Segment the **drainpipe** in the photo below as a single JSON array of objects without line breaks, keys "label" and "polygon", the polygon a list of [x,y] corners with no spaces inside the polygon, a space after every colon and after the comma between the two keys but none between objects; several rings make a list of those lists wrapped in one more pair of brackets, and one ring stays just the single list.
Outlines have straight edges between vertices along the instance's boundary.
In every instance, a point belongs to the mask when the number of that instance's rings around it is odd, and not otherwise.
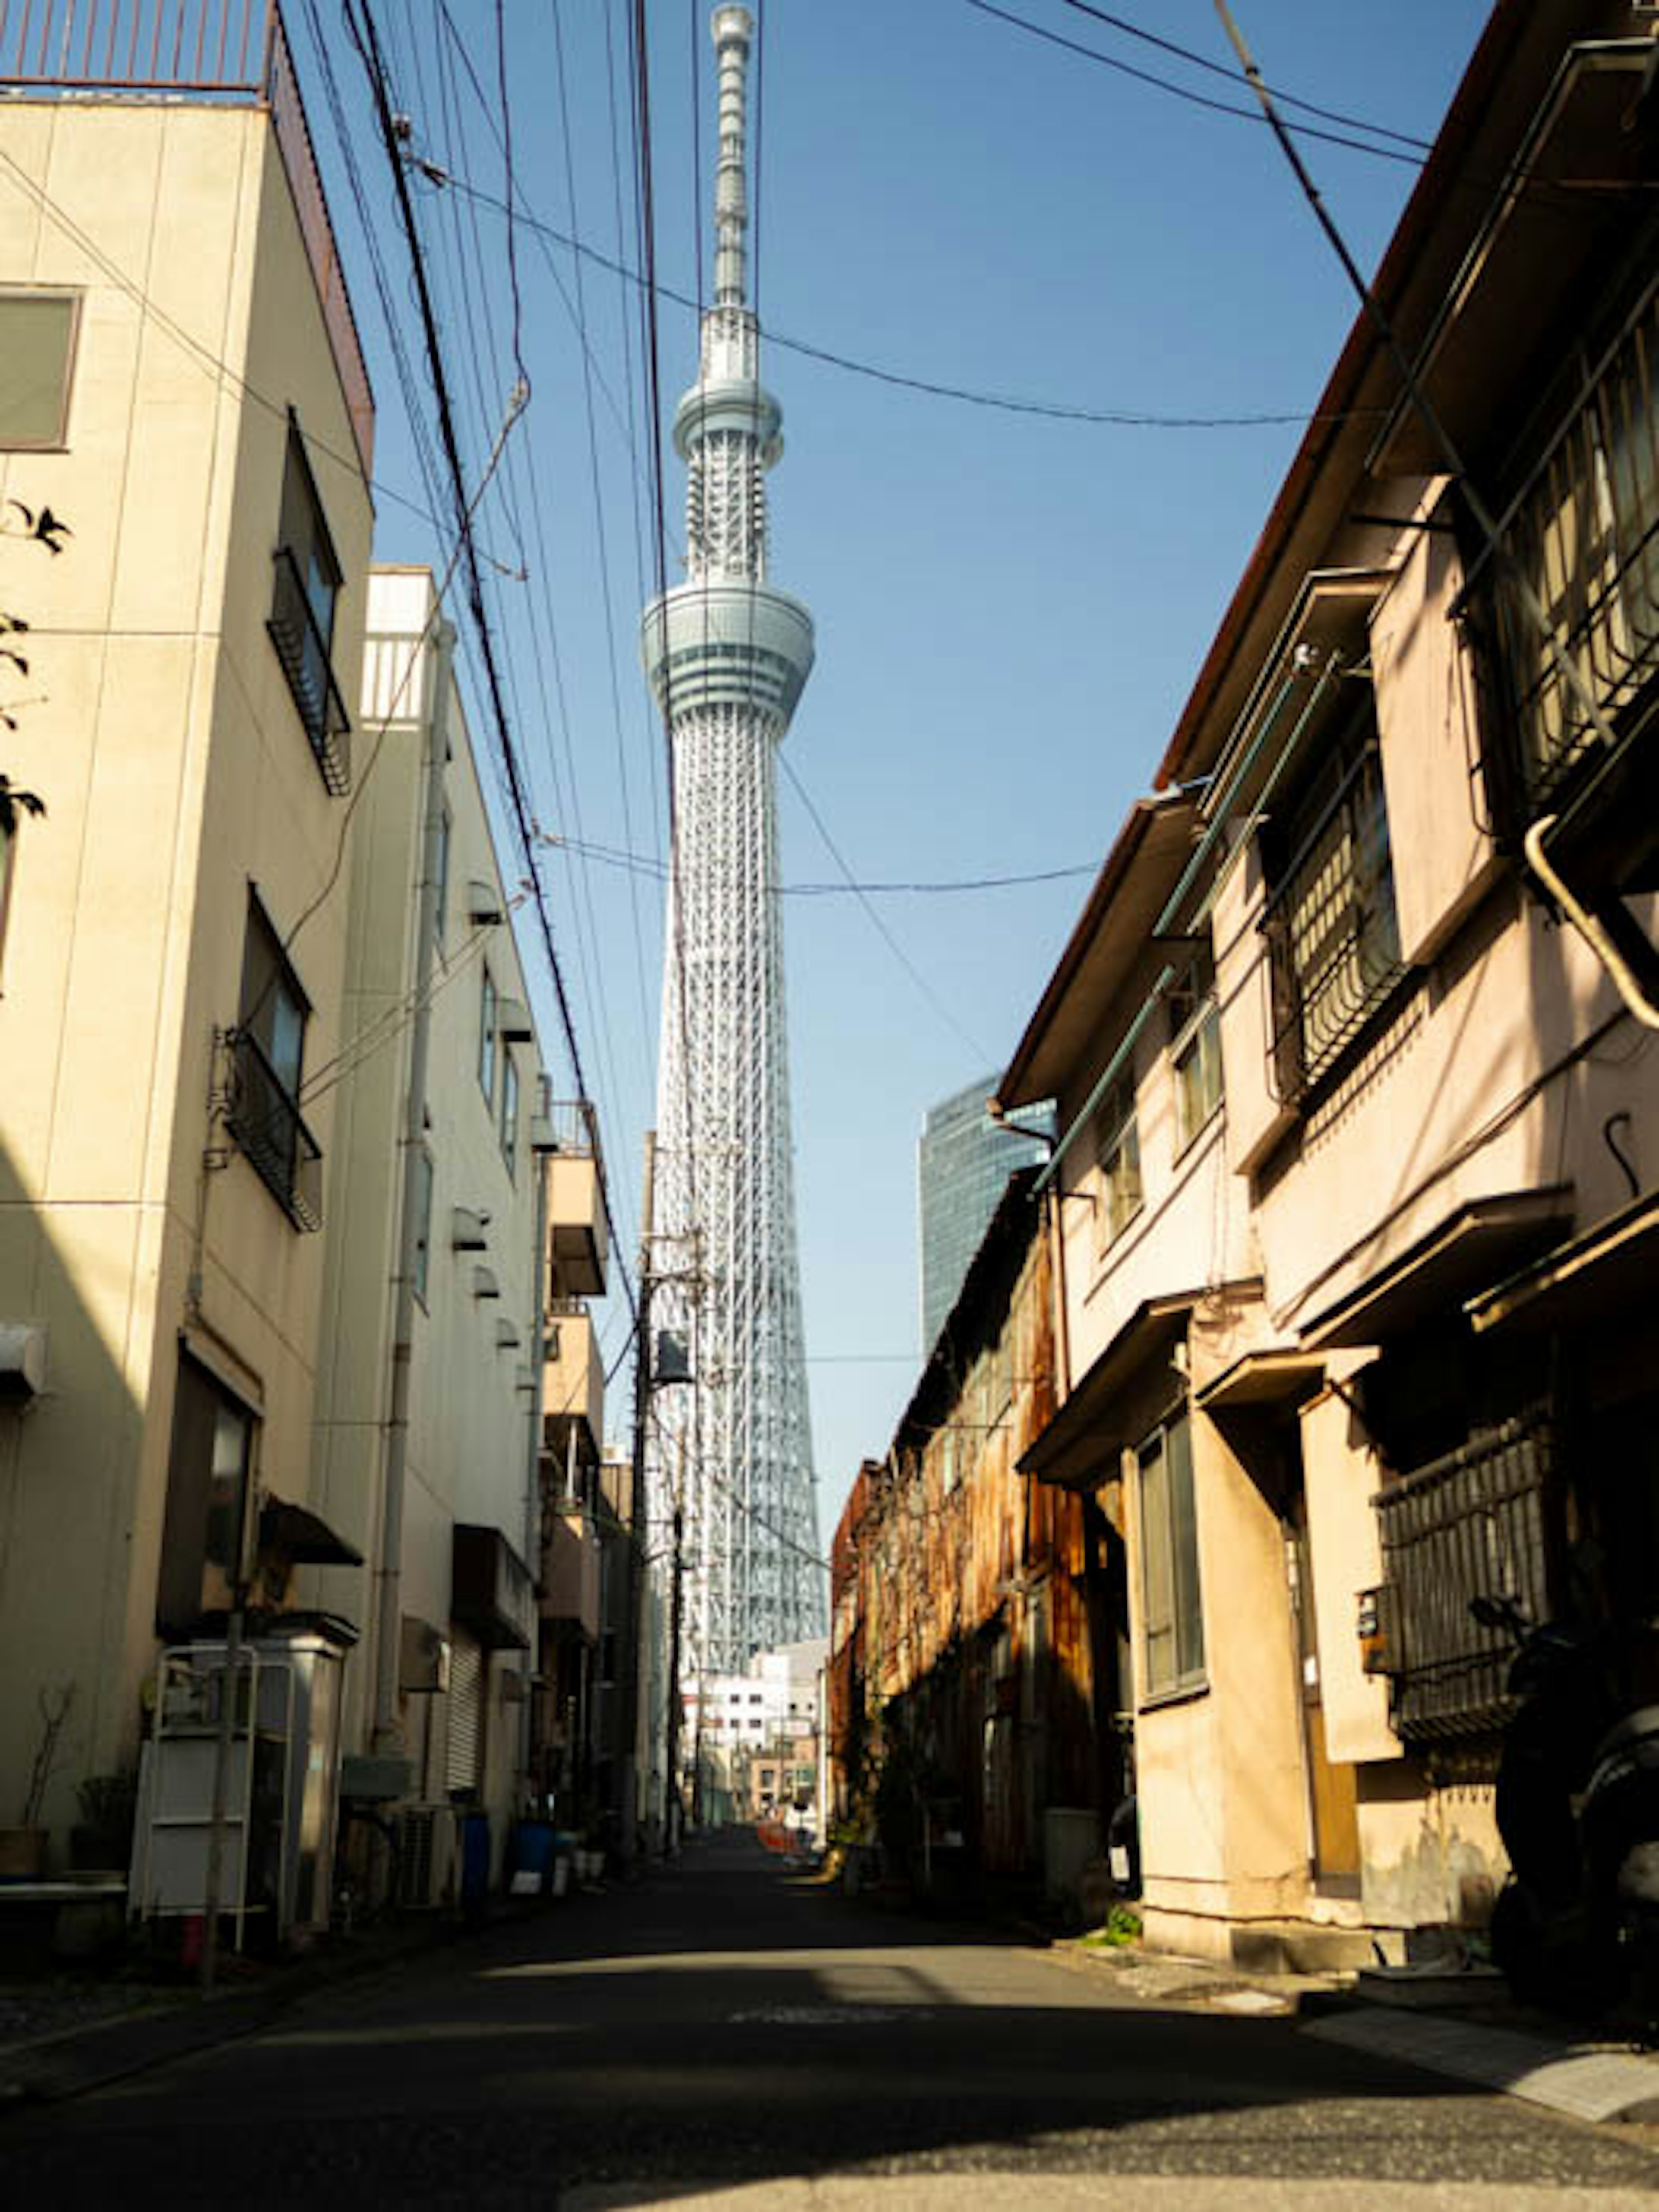
[{"label": "drainpipe", "polygon": [[[543,1437],[543,1399],[545,1349],[550,1321],[548,1308],[549,1272],[546,1261],[549,1206],[549,1170],[547,1155],[538,1152],[532,1297],[532,1324],[534,1334],[526,1446],[527,1455],[524,1528],[526,1564],[530,1571],[533,1590],[539,1591],[541,1578],[540,1458]],[[531,1651],[524,1668],[524,1695],[520,1718],[519,1763],[524,1796],[530,1800],[532,1784],[534,1676],[539,1670],[540,1607],[538,1601],[532,1619]]]},{"label": "drainpipe", "polygon": [[380,1552],[374,1607],[375,1662],[373,1748],[394,1754],[404,1748],[398,1700],[401,1612],[401,1559],[411,1371],[416,1262],[419,1229],[416,1201],[424,1133],[425,1098],[430,1030],[430,988],[434,966],[451,671],[456,634],[452,625],[441,619],[434,636],[431,704],[428,720],[422,830],[422,862],[416,929],[413,1014],[405,1105],[398,1261],[395,1290],[390,1402],[386,1422]]}]

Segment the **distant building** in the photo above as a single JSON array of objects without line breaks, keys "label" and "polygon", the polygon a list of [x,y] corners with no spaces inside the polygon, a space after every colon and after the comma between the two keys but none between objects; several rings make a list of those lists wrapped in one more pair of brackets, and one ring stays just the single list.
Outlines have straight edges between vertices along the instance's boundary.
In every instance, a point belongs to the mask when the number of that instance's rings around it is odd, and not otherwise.
[{"label": "distant building", "polygon": [[1046,1158],[1054,1124],[1053,1106],[1045,1105],[1024,1113],[1024,1127],[1040,1133],[1025,1136],[1009,1133],[989,1119],[985,1108],[994,1090],[994,1079],[988,1075],[927,1111],[918,1147],[918,1182],[921,1352],[929,1353],[958,1295],[966,1274],[1012,1172]]}]

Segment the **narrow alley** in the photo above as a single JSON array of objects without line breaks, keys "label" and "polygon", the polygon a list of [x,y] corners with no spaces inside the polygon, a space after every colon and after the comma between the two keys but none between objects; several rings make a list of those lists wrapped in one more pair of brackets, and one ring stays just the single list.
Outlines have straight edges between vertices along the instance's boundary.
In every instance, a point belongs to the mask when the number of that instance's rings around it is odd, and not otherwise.
[{"label": "narrow alley", "polygon": [[505,2207],[644,2205],[717,2191],[738,2204],[1090,2203],[1199,2205],[1224,2188],[1227,2203],[1552,2207],[1624,2203],[1659,2185],[1659,2130],[1594,2128],[1344,2048],[1286,2020],[1228,2011],[1223,1996],[1138,2000],[1110,1967],[1035,1948],[1008,1930],[945,1924],[849,1899],[770,1859],[746,1832],[703,1837],[635,1887],[600,1889],[293,2006],[273,2026],[80,2098],[0,2120],[9,2200],[198,2204],[291,2205],[306,2202]]}]

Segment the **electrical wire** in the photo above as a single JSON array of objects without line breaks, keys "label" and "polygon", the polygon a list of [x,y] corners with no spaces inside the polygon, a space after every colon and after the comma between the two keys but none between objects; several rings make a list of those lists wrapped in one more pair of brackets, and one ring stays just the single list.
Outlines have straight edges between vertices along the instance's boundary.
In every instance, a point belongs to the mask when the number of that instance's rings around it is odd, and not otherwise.
[{"label": "electrical wire", "polygon": [[[853,893],[878,895],[969,893],[1079,878],[1096,875],[1099,863],[1092,861],[1073,866],[1017,873],[950,879],[787,884],[769,887],[773,896],[844,896]],[[574,850],[600,863],[662,880],[667,872],[665,862],[624,848],[589,842],[542,830],[542,842],[552,847]]]},{"label": "electrical wire", "polygon": [[[1194,106],[1255,122],[1261,119],[1253,109],[1204,94],[1112,56],[993,3],[994,0],[964,0],[964,5],[1030,35],[1130,79],[1158,89]],[[1367,140],[1340,134],[1309,124],[1291,126],[1301,135],[1413,167],[1421,167],[1424,156],[1415,152],[1377,145]]]},{"label": "electrical wire", "polygon": [[[761,330],[765,344],[890,387],[995,411],[1098,427],[1182,431],[1307,426],[1376,418],[1383,410],[1365,408],[1322,416],[1296,409],[1234,413],[1170,414],[1125,408],[1102,408],[1005,393],[902,372],[772,329]],[[690,295],[528,213],[520,216],[522,226],[576,255],[586,258],[651,295],[696,313],[698,304]],[[502,212],[501,201],[492,194],[447,178],[449,188],[471,191],[483,204]]]},{"label": "electrical wire", "polygon": [[[514,817],[529,872],[533,899],[574,1079],[581,1097],[588,1095],[568,991],[536,863],[529,812],[507,719],[495,645],[485,608],[441,347],[427,280],[425,264],[390,103],[379,33],[371,0],[343,0],[348,32],[362,61],[387,160],[392,171],[399,215],[410,258],[442,445],[457,512],[457,532],[465,569],[474,629],[479,640],[496,731],[508,779]],[[635,1308],[635,1289],[621,1250],[615,1255],[630,1311]],[[615,1243],[616,1228],[606,1178],[600,1176],[601,1198]]]},{"label": "electrical wire", "polygon": [[[1237,85],[1249,82],[1242,73],[1201,53],[1091,4],[1091,0],[1061,0],[1061,3],[1127,36],[1182,59],[1199,70]],[[1328,122],[1387,138],[1425,155],[1431,150],[1433,142],[1329,108],[1274,88],[1268,88],[1281,105],[1291,106]],[[1240,108],[1232,112],[1253,116],[1254,110]]]},{"label": "electrical wire", "polygon": [[847,886],[859,900],[875,930],[931,1006],[981,1064],[988,1064],[995,1057],[969,1033],[913,963],[858,884],[786,752],[780,750],[778,757],[808,815],[836,863],[841,868]]}]

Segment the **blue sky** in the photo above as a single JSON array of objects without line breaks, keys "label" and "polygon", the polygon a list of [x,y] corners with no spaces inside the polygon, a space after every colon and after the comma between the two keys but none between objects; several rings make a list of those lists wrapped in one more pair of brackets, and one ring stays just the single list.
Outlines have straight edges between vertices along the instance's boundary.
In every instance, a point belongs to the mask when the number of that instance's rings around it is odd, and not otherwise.
[{"label": "blue sky", "polygon": [[[858,10],[817,0],[748,0],[760,23],[754,222],[765,380],[784,404],[786,455],[771,478],[773,580],[812,607],[819,658],[788,740],[779,786],[799,1237],[822,1529],[826,1541],[860,1456],[882,1453],[918,1372],[915,1147],[926,1108],[1009,1056],[1127,805],[1149,781],[1300,434],[1297,422],[1185,428],[1069,422],[917,392],[791,349],[783,339],[920,381],[1134,416],[1299,416],[1314,405],[1355,311],[1344,276],[1264,126],[1194,105],[1023,31],[969,0],[899,0]],[[647,416],[635,289],[602,262],[635,259],[623,0],[505,0],[507,116],[520,206],[599,258],[502,221],[506,145],[494,0],[408,0],[376,10],[412,151],[453,181],[414,180],[470,481],[495,444],[514,378],[514,322],[532,391],[477,511],[516,744],[544,831],[543,877],[629,1268],[636,1267],[642,1133],[653,1119],[666,815],[664,744],[640,675],[635,641],[653,534],[642,497]],[[325,90],[322,34],[421,407],[428,403],[409,274],[359,63],[331,12],[301,0],[290,26],[380,404],[378,556],[444,565],[393,354]],[[1235,15],[1275,87],[1391,131],[1431,138],[1487,16],[1486,0],[1235,0]],[[706,5],[648,0],[659,281],[693,301],[709,285],[713,70]],[[1416,175],[1413,164],[1308,139],[1304,152],[1363,268],[1373,268]],[[1056,0],[1007,0],[1006,13],[1209,98],[1248,106],[1249,94]],[[695,313],[665,298],[659,310],[670,580],[677,574],[683,480],[665,423],[695,368]],[[1212,0],[1119,0],[1113,14],[1223,64],[1233,62]],[[535,934],[521,928],[556,1091],[574,1082]],[[1087,871],[995,890],[850,893],[844,884],[937,884]],[[463,622],[462,663],[474,736],[488,732],[476,643]],[[611,1392],[612,1434],[627,1435],[626,1367]],[[622,1351],[628,1323],[613,1298],[607,1350]]]}]

